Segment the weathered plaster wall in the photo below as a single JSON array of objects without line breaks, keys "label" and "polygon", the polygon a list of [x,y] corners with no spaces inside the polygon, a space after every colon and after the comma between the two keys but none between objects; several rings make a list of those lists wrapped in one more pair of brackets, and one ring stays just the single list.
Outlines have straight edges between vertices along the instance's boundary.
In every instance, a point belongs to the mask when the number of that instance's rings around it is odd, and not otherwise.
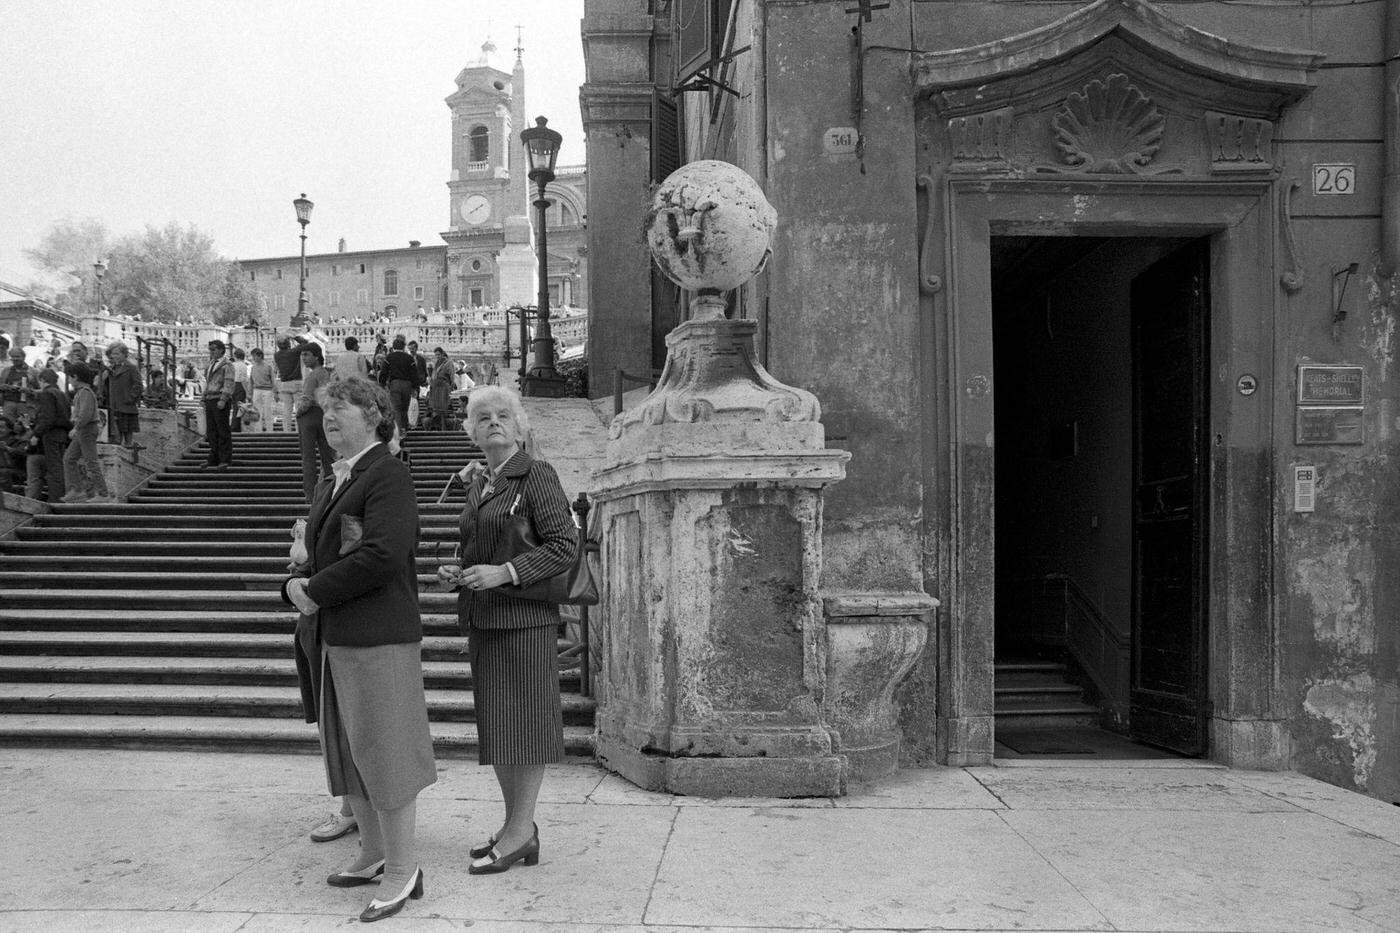
[{"label": "weathered plaster wall", "polygon": [[[769,369],[781,380],[813,391],[821,399],[829,443],[853,451],[846,481],[827,492],[823,589],[919,590],[923,581],[918,526],[920,511],[917,373],[920,355],[917,326],[915,149],[907,61],[902,55],[867,55],[863,157],[827,154],[822,141],[828,128],[851,126],[850,18],[839,5],[770,3],[767,8],[768,191],[781,216],[769,276],[768,329]],[[905,46],[909,41],[907,3],[896,2],[866,29],[866,43]]]}]

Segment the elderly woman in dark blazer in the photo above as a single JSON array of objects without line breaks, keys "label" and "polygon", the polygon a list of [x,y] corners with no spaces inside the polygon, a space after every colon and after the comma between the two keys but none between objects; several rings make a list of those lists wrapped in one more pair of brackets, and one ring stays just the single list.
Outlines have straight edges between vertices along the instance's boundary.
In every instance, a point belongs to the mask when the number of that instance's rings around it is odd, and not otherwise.
[{"label": "elderly woman in dark blazer", "polygon": [[[517,862],[536,865],[541,846],[533,814],[547,763],[560,761],[564,754],[557,657],[558,605],[510,596],[508,586],[528,586],[567,570],[575,556],[576,534],[567,499],[553,467],[528,456],[521,448],[529,423],[517,393],[500,387],[487,387],[471,395],[465,427],[486,456],[486,467],[468,479],[468,499],[460,520],[462,570],[444,567],[443,576],[459,583],[459,624],[468,637],[479,738],[479,762],[493,766],[504,800],[505,820],[488,841],[471,849],[470,874],[501,873]],[[499,548],[514,515],[528,518],[540,545],[502,561]]]},{"label": "elderly woman in dark blazer", "polygon": [[318,721],[330,793],[348,798],[361,833],[360,855],[351,865],[326,879],[332,886],[349,887],[380,881],[379,893],[360,914],[360,920],[373,921],[399,912],[408,898],[423,896],[423,874],[416,862],[414,835],[417,794],[436,780],[420,659],[421,629],[415,560],[419,523],[413,479],[404,464],[390,454],[385,443],[392,434],[393,414],[387,391],[357,376],[331,384],[325,391],[324,431],[339,458],[333,465],[334,475],[316,488],[306,525],[307,575],[290,578],[284,594],[304,614],[315,617],[315,637],[322,648]]}]

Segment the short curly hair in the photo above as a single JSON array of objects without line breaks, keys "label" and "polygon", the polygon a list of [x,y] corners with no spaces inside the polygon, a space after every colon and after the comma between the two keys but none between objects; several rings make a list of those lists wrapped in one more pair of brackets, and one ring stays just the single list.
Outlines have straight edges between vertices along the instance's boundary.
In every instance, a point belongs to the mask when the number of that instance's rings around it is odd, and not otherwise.
[{"label": "short curly hair", "polygon": [[386,389],[360,376],[353,376],[330,383],[323,391],[327,402],[333,399],[343,401],[360,409],[364,413],[367,423],[373,425],[377,439],[386,443],[392,438],[395,424],[391,399]]},{"label": "short curly hair", "polygon": [[472,424],[478,411],[485,407],[504,404],[512,411],[518,426],[518,440],[522,445],[528,440],[530,432],[530,422],[519,393],[509,388],[501,386],[488,386],[473,390],[469,396],[464,429],[470,434],[472,430]]}]

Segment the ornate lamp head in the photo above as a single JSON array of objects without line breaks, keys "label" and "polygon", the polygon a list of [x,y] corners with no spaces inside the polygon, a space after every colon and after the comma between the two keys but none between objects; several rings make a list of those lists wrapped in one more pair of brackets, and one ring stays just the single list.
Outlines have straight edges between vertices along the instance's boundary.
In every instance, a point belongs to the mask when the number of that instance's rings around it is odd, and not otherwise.
[{"label": "ornate lamp head", "polygon": [[314,205],[303,192],[298,199],[294,199],[293,204],[296,211],[297,221],[304,229],[310,221],[312,209]]},{"label": "ornate lamp head", "polygon": [[744,284],[762,271],[771,255],[770,242],[777,223],[777,214],[755,181],[736,166],[715,159],[689,163],[671,174],[658,186],[648,217],[647,242],[659,269],[672,281],[699,294],[691,311],[694,321],[723,317],[723,294]]}]

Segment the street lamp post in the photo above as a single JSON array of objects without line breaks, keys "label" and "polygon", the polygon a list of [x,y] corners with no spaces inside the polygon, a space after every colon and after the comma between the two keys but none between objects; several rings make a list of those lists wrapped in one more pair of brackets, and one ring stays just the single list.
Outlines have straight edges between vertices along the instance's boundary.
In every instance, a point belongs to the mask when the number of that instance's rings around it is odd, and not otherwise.
[{"label": "street lamp post", "polygon": [[554,348],[549,314],[548,268],[546,212],[549,202],[545,195],[546,185],[555,178],[554,168],[562,139],[561,134],[548,128],[546,118],[540,115],[535,126],[522,130],[521,135],[529,163],[528,178],[537,184],[538,197],[532,202],[537,209],[537,244],[538,292],[535,336],[532,342],[535,363],[524,380],[523,391],[527,396],[562,397],[566,392],[566,384],[555,368]]},{"label": "street lamp post", "polygon": [[103,287],[103,278],[108,267],[107,261],[103,257],[93,263],[97,290],[97,313],[100,315],[105,302]]},{"label": "street lamp post", "polygon": [[308,321],[307,308],[309,297],[306,290],[306,228],[310,221],[313,204],[303,192],[298,199],[294,199],[293,204],[296,211],[297,220],[301,228],[300,238],[301,242],[300,277],[297,318],[292,321],[293,326],[304,327]]}]

